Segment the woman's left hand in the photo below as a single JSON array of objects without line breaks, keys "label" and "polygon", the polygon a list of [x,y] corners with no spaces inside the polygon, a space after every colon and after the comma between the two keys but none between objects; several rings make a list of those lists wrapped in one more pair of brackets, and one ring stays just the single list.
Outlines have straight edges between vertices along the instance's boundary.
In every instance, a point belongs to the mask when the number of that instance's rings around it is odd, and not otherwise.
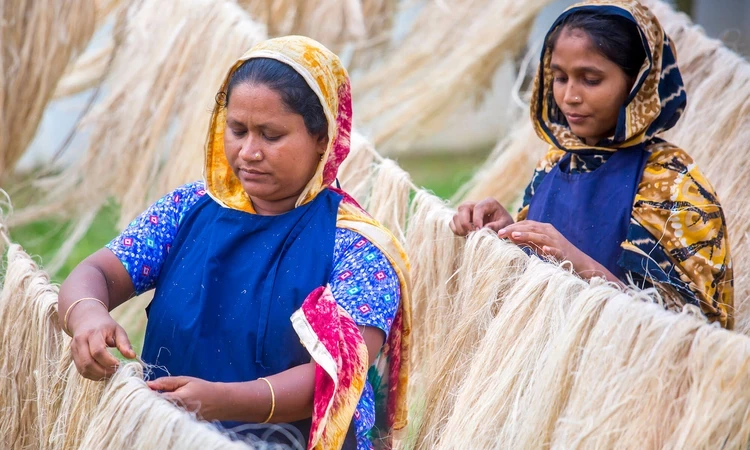
[{"label": "woman's left hand", "polygon": [[607,269],[568,241],[553,225],[529,220],[524,220],[508,226],[498,232],[499,238],[507,238],[518,245],[528,245],[543,255],[552,257],[561,261],[569,261],[578,275],[587,279],[597,276],[602,276],[613,282],[619,281]]},{"label": "woman's left hand", "polygon": [[217,420],[226,420],[222,416],[226,400],[222,387],[223,383],[216,383],[192,377],[180,376],[176,377],[163,377],[146,383],[153,391],[161,391],[164,397],[191,412],[195,413],[204,420],[208,421]]}]

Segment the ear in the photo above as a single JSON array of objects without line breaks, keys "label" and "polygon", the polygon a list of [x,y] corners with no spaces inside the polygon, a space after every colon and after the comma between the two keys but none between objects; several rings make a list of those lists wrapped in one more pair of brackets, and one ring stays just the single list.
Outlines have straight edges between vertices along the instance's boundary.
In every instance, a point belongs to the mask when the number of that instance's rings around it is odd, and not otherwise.
[{"label": "ear", "polygon": [[324,155],[328,146],[329,140],[327,134],[321,134],[318,138],[316,144],[316,150],[321,156]]}]

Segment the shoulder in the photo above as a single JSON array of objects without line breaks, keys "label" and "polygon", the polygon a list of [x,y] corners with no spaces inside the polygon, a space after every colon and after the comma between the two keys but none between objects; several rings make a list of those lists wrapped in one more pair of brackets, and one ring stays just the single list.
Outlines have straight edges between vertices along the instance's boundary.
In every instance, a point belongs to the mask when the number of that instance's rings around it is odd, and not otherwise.
[{"label": "shoulder", "polygon": [[347,228],[336,227],[334,260],[338,260],[345,259],[364,252],[374,253],[383,258],[387,259],[382,251],[367,238],[358,232]]},{"label": "shoulder", "polygon": [[206,195],[205,183],[202,179],[194,182],[187,183],[177,188],[168,194],[166,196],[177,200],[192,201],[196,201]]},{"label": "shoulder", "polygon": [[647,170],[669,170],[679,172],[686,172],[692,169],[696,169],[694,160],[685,150],[665,141],[659,141],[646,148],[650,153],[646,166]]},{"label": "shoulder", "polygon": [[672,204],[675,202],[688,203],[695,206],[719,207],[719,200],[713,186],[692,158],[686,151],[667,142],[659,141],[648,148],[650,153],[639,188],[638,197],[654,201],[668,202]]},{"label": "shoulder", "polygon": [[343,265],[354,265],[358,266],[365,264],[371,268],[375,268],[386,272],[389,276],[392,275],[399,279],[407,273],[409,267],[403,267],[397,266],[398,260],[394,260],[393,249],[389,253],[389,248],[384,248],[364,234],[354,230],[337,226],[336,233],[336,238],[334,253],[334,267],[339,267]]},{"label": "shoulder", "polygon": [[185,184],[175,189],[161,198],[154,206],[165,214],[174,217],[179,224],[187,212],[191,210],[198,202],[206,196],[205,185],[203,181],[197,181]]}]

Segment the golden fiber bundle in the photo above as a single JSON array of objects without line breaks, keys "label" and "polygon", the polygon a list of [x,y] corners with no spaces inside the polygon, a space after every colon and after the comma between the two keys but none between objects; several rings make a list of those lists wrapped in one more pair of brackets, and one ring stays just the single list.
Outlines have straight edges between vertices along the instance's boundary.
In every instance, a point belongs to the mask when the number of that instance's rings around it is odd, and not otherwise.
[{"label": "golden fiber bundle", "polygon": [[46,106],[52,97],[57,84],[72,57],[85,48],[94,32],[96,23],[96,3],[92,0],[63,1],[59,0],[9,0],[3,2],[0,19],[3,24],[0,28],[0,107],[0,180],[11,172],[34,137]]},{"label": "golden fiber bundle", "polygon": [[48,194],[39,203],[14,214],[11,225],[19,225],[53,214],[75,217],[78,221],[68,245],[72,246],[89,226],[84,219],[91,219],[111,195],[117,198],[122,206],[120,227],[142,211],[149,203],[180,184],[200,178],[206,128],[216,97],[215,87],[223,80],[227,68],[246,50],[266,37],[264,28],[256,23],[233,2],[201,0],[166,2],[155,0],[140,0],[131,4],[115,26],[114,36],[122,36],[105,85],[107,94],[84,118],[82,128],[88,135],[88,143],[83,160],[55,175],[38,181]]},{"label": "golden fiber bundle", "polygon": [[[511,0],[468,0],[459,2],[429,2],[420,13],[406,38],[394,48],[387,61],[355,78],[353,83],[357,109],[357,119],[379,149],[392,150],[398,141],[398,149],[404,149],[416,139],[440,129],[453,110],[469,98],[478,97],[488,86],[497,69],[506,58],[515,55],[526,43],[530,26],[537,13],[552,0],[537,0],[522,2]],[[498,27],[498,18],[503,18],[503,25]]]},{"label": "golden fiber bundle", "polygon": [[354,51],[356,60],[362,63],[369,62],[371,58],[365,57],[374,50],[381,49],[390,41],[390,32],[398,6],[396,0],[318,0],[313,2],[305,0],[238,0],[239,4],[258,22],[266,24],[269,36],[273,37],[296,34],[308,36],[324,44],[336,52]]},{"label": "golden fiber bundle", "polygon": [[57,288],[50,284],[48,277],[18,245],[12,244],[8,250],[4,284],[0,297],[0,409],[0,447],[10,450],[33,449],[59,450],[115,448],[120,449],[238,449],[269,448],[264,442],[255,442],[251,445],[238,441],[233,442],[210,424],[200,422],[193,416],[160,397],[145,384],[140,364],[135,363],[125,364],[108,382],[95,382],[84,379],[77,372],[70,356],[70,339],[59,329],[57,311]]}]

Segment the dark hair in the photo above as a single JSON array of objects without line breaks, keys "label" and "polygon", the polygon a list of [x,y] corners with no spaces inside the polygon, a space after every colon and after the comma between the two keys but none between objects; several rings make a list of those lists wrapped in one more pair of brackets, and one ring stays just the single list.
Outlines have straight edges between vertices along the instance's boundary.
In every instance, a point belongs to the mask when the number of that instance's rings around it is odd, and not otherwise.
[{"label": "dark hair", "polygon": [[288,65],[270,58],[253,58],[240,65],[230,78],[226,93],[220,92],[217,98],[217,103],[223,107],[228,105],[233,89],[244,83],[261,84],[278,93],[286,106],[293,112],[302,116],[308,133],[313,136],[320,136],[327,135],[328,123],[322,106],[318,97],[302,76]]},{"label": "dark hair", "polygon": [[620,67],[629,78],[635,80],[647,55],[643,45],[638,27],[635,23],[622,16],[610,14],[606,15],[596,12],[583,10],[574,12],[564,18],[560,25],[549,35],[548,46],[552,51],[563,29],[571,30],[576,29],[584,31],[590,38],[594,45],[594,49]]}]

